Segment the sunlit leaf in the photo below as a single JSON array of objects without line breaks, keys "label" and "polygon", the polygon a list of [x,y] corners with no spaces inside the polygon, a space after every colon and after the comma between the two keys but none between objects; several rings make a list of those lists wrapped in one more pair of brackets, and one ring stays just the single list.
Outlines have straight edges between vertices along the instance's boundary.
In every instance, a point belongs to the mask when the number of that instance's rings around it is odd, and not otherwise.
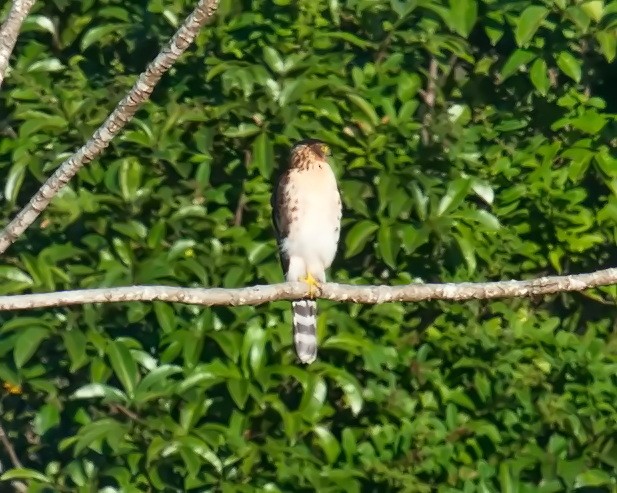
[{"label": "sunlit leaf", "polygon": [[111,366],[117,378],[119,379],[128,395],[132,397],[139,378],[137,366],[128,348],[120,341],[112,341],[107,348],[107,353],[110,360]]},{"label": "sunlit leaf", "polygon": [[580,63],[570,52],[562,51],[557,58],[557,64],[562,71],[576,82],[580,81],[582,73],[582,69]]},{"label": "sunlit leaf", "polygon": [[540,26],[546,17],[549,11],[546,7],[539,5],[529,5],[522,13],[518,19],[516,25],[515,36],[518,47],[525,47],[533,37]]},{"label": "sunlit leaf", "polygon": [[14,351],[14,362],[17,367],[22,367],[31,359],[45,338],[49,336],[49,331],[40,327],[31,327],[21,332],[17,338]]}]

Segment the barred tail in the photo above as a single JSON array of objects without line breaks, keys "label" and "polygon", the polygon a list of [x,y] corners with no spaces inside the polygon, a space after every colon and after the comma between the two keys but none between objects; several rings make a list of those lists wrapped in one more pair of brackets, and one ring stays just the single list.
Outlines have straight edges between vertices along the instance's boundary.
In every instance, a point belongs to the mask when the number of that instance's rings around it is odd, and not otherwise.
[{"label": "barred tail", "polygon": [[315,300],[302,300],[292,302],[294,342],[297,355],[303,363],[309,364],[315,361],[317,356],[316,318],[317,304]]}]

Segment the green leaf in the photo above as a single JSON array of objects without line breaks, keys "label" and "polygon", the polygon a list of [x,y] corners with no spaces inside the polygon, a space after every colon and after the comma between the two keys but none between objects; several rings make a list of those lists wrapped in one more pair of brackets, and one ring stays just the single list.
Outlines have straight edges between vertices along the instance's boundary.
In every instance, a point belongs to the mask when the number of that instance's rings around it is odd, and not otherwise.
[{"label": "green leaf", "polygon": [[427,219],[429,198],[417,184],[413,183],[410,186],[411,195],[415,204],[415,210],[417,214],[421,221],[425,221]]},{"label": "green leaf", "polygon": [[483,200],[489,205],[492,205],[494,201],[494,192],[493,188],[490,183],[476,179],[471,182],[471,188],[475,194]]},{"label": "green leaf", "polygon": [[402,73],[399,77],[399,82],[396,89],[398,99],[403,103],[410,101],[414,97],[421,88],[422,82],[418,74],[412,74]]},{"label": "green leaf", "polygon": [[232,127],[224,131],[223,134],[227,137],[234,138],[249,137],[257,134],[262,130],[256,124],[241,123],[236,127]]},{"label": "green leaf", "polygon": [[503,15],[499,10],[489,11],[486,15],[486,21],[483,27],[488,38],[489,38],[490,43],[494,48],[502,38],[505,32],[505,29]]},{"label": "green leaf", "polygon": [[604,12],[604,2],[601,0],[589,0],[584,2],[579,6],[586,14],[596,22],[600,22],[602,20]]},{"label": "green leaf", "polygon": [[248,398],[249,382],[245,379],[231,379],[227,381],[227,387],[232,398],[240,410],[245,408],[244,407]]},{"label": "green leaf", "polygon": [[270,46],[265,46],[263,52],[264,60],[273,71],[278,74],[282,74],[285,69],[285,65],[279,53],[274,48]]},{"label": "green leaf", "polygon": [[510,468],[507,464],[501,464],[499,468],[499,472],[500,490],[504,493],[515,493],[518,489],[515,485],[515,481],[513,480]]},{"label": "green leaf", "polygon": [[587,111],[576,118],[571,120],[571,125],[576,128],[584,132],[594,135],[601,131],[607,122],[607,118],[602,114],[600,114],[595,111]]},{"label": "green leaf", "polygon": [[[38,61],[31,64],[28,68],[28,73],[37,72],[58,72],[65,69],[65,65],[60,62],[57,58],[46,58],[48,59]],[[55,121],[60,121],[59,119]]]},{"label": "green leaf", "polygon": [[32,278],[26,273],[22,270],[16,267],[10,266],[0,266],[0,279],[4,279],[21,283],[28,285],[32,285],[34,282]]},{"label": "green leaf", "polygon": [[26,32],[30,30],[40,30],[45,31],[52,35],[56,40],[58,36],[56,27],[53,21],[48,17],[41,15],[28,15],[24,21],[22,25],[22,32]]},{"label": "green leaf", "polygon": [[96,451],[100,453],[104,441],[110,446],[112,451],[117,452],[124,439],[125,434],[128,426],[111,418],[104,418],[97,421],[91,422],[87,424],[80,429],[75,442],[74,453],[79,454],[87,448]]},{"label": "green leaf", "polygon": [[182,368],[174,365],[164,365],[155,368],[140,381],[136,389],[133,402],[139,406],[157,399],[164,398],[168,398],[175,394],[176,386],[176,381],[169,378],[171,376],[182,372]]},{"label": "green leaf", "polygon": [[252,162],[254,166],[258,169],[261,175],[265,178],[269,178],[273,173],[275,159],[272,144],[265,131],[257,136],[253,143]]},{"label": "green leaf", "polygon": [[341,448],[338,442],[332,433],[325,427],[320,425],[314,428],[314,432],[317,436],[317,442],[324,452],[329,464],[334,464],[340,454]]},{"label": "green leaf", "polygon": [[362,409],[364,402],[362,394],[362,388],[357,379],[346,371],[329,366],[327,372],[337,383],[341,387],[347,403],[350,407],[354,415],[357,415]]},{"label": "green leaf", "polygon": [[198,474],[201,465],[201,461],[199,457],[192,448],[182,447],[179,451],[180,456],[181,456],[185,466],[185,470],[187,471],[188,478],[196,478]]},{"label": "green leaf", "polygon": [[129,202],[135,201],[141,184],[142,174],[142,166],[134,159],[123,159],[118,173],[120,190],[124,199]]},{"label": "green leaf", "polygon": [[449,183],[447,190],[445,194],[440,201],[437,210],[437,216],[443,216],[459,207],[467,195],[471,187],[471,181],[466,178],[459,178]]},{"label": "green leaf", "polygon": [[475,210],[471,211],[467,211],[465,214],[467,218],[473,219],[479,223],[485,228],[489,231],[494,231],[499,230],[501,226],[498,218],[489,212],[484,210]]},{"label": "green leaf", "polygon": [[14,359],[15,365],[19,368],[23,367],[31,358],[37,350],[42,342],[49,334],[49,330],[39,327],[32,327],[23,331],[16,339],[14,351]]},{"label": "green leaf", "polygon": [[170,333],[174,331],[177,327],[177,323],[174,308],[168,303],[155,301],[153,304],[154,311],[159,325],[162,330],[166,333]]},{"label": "green leaf", "polygon": [[378,244],[381,257],[387,265],[392,268],[396,267],[396,260],[400,246],[400,242],[394,233],[391,225],[387,224],[382,224],[378,233]]},{"label": "green leaf", "polygon": [[320,346],[324,348],[334,348],[354,354],[361,354],[366,347],[366,342],[360,334],[339,333],[325,339]]},{"label": "green leaf", "polygon": [[591,469],[578,475],[577,476],[575,482],[575,488],[586,488],[612,485],[613,481],[610,475],[606,472],[599,469]]},{"label": "green leaf", "polygon": [[318,421],[321,415],[326,397],[327,397],[327,385],[322,377],[311,375],[304,387],[303,397],[299,406],[298,410],[306,420],[310,421],[311,420]]},{"label": "green leaf", "polygon": [[357,452],[357,442],[353,432],[351,428],[347,427],[343,429],[341,436],[341,440],[342,448],[344,452],[347,462],[352,461]]},{"label": "green leaf", "polygon": [[34,429],[38,436],[45,434],[50,429],[56,426],[60,423],[60,411],[56,405],[48,404],[44,404],[36,414],[34,421]]},{"label": "green leaf", "polygon": [[525,47],[533,37],[549,12],[546,7],[538,5],[531,5],[526,8],[519,17],[516,24],[515,35],[516,42],[519,47]]},{"label": "green leaf", "polygon": [[6,200],[11,203],[15,203],[24,180],[26,169],[26,162],[15,162],[11,167],[5,179],[4,193]]},{"label": "green leaf", "polygon": [[261,327],[251,326],[246,330],[243,342],[242,351],[243,368],[246,368],[248,363],[253,372],[256,373],[260,370],[264,362],[264,355],[266,340],[266,333]]},{"label": "green leaf", "polygon": [[457,242],[464,259],[470,272],[471,273],[475,272],[477,266],[475,245],[471,234],[466,230],[459,228],[462,234],[454,236]]},{"label": "green leaf", "polygon": [[52,480],[45,475],[35,470],[23,468],[15,468],[6,472],[0,476],[0,481],[7,481],[17,479],[27,479],[37,481],[44,483],[52,483]]},{"label": "green leaf", "polygon": [[374,233],[379,228],[378,224],[368,220],[361,220],[355,224],[347,234],[345,238],[345,244],[346,248],[345,253],[345,258],[353,257],[362,251],[367,243]]},{"label": "green leaf", "polygon": [[120,341],[111,341],[107,348],[107,352],[113,371],[122,384],[128,396],[133,398],[136,385],[139,379],[139,375],[136,363],[127,347]]},{"label": "green leaf", "polygon": [[399,232],[401,239],[401,245],[407,255],[411,254],[421,246],[425,244],[429,239],[429,235],[426,228],[417,229],[409,224],[404,224],[399,227]]},{"label": "green leaf", "polygon": [[70,368],[70,372],[73,373],[84,365],[87,361],[86,346],[87,348],[87,340],[84,334],[79,329],[72,329],[64,332],[62,335],[65,347],[67,350],[71,364]]},{"label": "green leaf", "polygon": [[235,333],[230,333],[227,331],[219,331],[221,332],[210,333],[207,335],[211,338],[221,347],[227,357],[233,361],[237,361],[241,350],[242,338],[241,334]]},{"label": "green leaf", "polygon": [[138,384],[136,392],[146,392],[154,388],[159,388],[166,387],[169,383],[169,377],[182,372],[182,367],[175,365],[162,365],[153,369],[147,374],[144,377]]},{"label": "green leaf", "polygon": [[477,20],[478,8],[476,0],[449,0],[450,10],[450,21],[451,25],[457,33],[464,37],[469,36]]},{"label": "green leaf", "polygon": [[610,31],[602,31],[597,33],[596,33],[595,37],[599,44],[601,52],[604,56],[608,62],[614,62],[617,51],[617,37],[614,32]]},{"label": "green leaf", "polygon": [[188,449],[193,451],[215,468],[213,469],[219,473],[223,470],[223,465],[221,461],[210,447],[203,441],[198,438],[191,436],[184,436],[177,439],[180,444]]},{"label": "green leaf", "polygon": [[536,58],[536,56],[532,51],[528,51],[523,49],[516,49],[512,54],[506,61],[503,66],[500,73],[503,82],[512,75],[530,62]]},{"label": "green leaf", "polygon": [[46,330],[52,326],[40,318],[23,316],[21,317],[16,317],[8,320],[2,323],[1,328],[1,332],[17,331],[35,326],[40,327]]},{"label": "green leaf", "polygon": [[578,5],[573,4],[569,6],[566,10],[566,15],[568,20],[574,23],[578,31],[582,34],[587,35],[590,26],[591,20],[590,16]]},{"label": "green leaf", "polygon": [[103,25],[97,26],[89,29],[81,39],[80,46],[81,51],[83,52],[92,45],[96,43],[101,43],[106,38],[112,35],[118,36],[123,34],[126,30],[127,24],[110,23],[106,23]]},{"label": "green leaf", "polygon": [[346,94],[347,99],[351,102],[358,108],[368,117],[370,122],[375,128],[379,123],[379,118],[373,106],[365,99],[359,95],[351,93]]},{"label": "green leaf", "polygon": [[548,76],[548,68],[546,62],[542,59],[538,58],[533,62],[530,72],[530,78],[534,86],[538,91],[541,95],[545,96],[550,88],[550,80]]},{"label": "green leaf", "polygon": [[570,52],[562,51],[557,58],[557,65],[562,71],[576,82],[580,82],[582,74],[581,66],[579,62]]},{"label": "green leaf", "polygon": [[91,383],[83,386],[78,389],[71,395],[71,399],[82,399],[103,398],[112,402],[126,402],[128,399],[126,395],[118,389],[105,384],[97,383]]}]

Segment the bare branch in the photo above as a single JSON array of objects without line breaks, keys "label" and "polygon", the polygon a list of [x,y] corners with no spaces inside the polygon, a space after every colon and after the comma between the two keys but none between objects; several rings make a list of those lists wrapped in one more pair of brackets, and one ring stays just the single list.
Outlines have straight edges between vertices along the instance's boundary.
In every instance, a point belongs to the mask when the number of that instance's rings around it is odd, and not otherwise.
[{"label": "bare branch", "polygon": [[[2,425],[0,425],[0,441],[8,455],[14,468],[23,468],[22,464],[18,457],[12,444]],[[11,481],[10,483],[16,492],[24,493],[28,491],[26,484],[20,481]]]},{"label": "bare branch", "polygon": [[16,453],[14,448],[11,443],[3,427],[0,424],[0,441],[5,449],[14,467],[19,468],[24,468]]},{"label": "bare branch", "polygon": [[62,163],[56,171],[42,186],[30,201],[0,233],[0,254],[4,252],[35,220],[48,205],[53,197],[67,184],[80,168],[100,155],[119,131],[130,121],[140,105],[147,100],[164,73],[172,66],[193,41],[201,27],[215,15],[219,0],[199,0],[198,4],[166,46],[140,76],[130,91],[118,105],[103,124],[96,130],[91,139],[74,154]]},{"label": "bare branch", "polygon": [[[479,283],[413,284],[394,286],[369,286],[323,283],[319,298],[336,301],[366,304],[377,304],[391,302],[417,302],[429,300],[440,300],[461,301],[473,299],[486,299],[523,297],[585,290],[596,287],[617,284],[617,267],[586,274],[544,277],[525,281],[507,281]],[[140,301],[160,301],[209,306],[223,306],[257,305],[278,300],[294,300],[307,296],[307,285],[301,282],[293,282],[232,289],[214,288],[188,288],[165,286],[131,286],[5,296],[0,296],[0,311],[30,309],[92,303],[106,303]]]},{"label": "bare branch", "polygon": [[0,28],[0,86],[1,88],[9,63],[10,56],[15,46],[23,22],[34,4],[36,0],[13,0],[7,19]]}]

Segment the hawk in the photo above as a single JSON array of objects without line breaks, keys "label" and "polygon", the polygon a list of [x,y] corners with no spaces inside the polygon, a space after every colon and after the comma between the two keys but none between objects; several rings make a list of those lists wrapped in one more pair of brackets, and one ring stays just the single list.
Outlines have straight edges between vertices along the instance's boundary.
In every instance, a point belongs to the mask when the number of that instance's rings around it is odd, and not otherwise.
[{"label": "hawk", "polygon": [[[309,298],[313,298],[320,283],[326,282],[326,270],[331,266],[338,247],[342,209],[341,199],[335,176],[327,160],[331,150],[325,143],[314,139],[307,139],[297,143],[292,147],[287,168],[279,179],[272,198],[272,210],[273,222],[283,270],[287,281],[303,281],[309,284]],[[315,299],[304,299],[292,302],[294,346],[299,359],[306,364],[312,363],[317,358],[316,313],[317,305]]]}]

